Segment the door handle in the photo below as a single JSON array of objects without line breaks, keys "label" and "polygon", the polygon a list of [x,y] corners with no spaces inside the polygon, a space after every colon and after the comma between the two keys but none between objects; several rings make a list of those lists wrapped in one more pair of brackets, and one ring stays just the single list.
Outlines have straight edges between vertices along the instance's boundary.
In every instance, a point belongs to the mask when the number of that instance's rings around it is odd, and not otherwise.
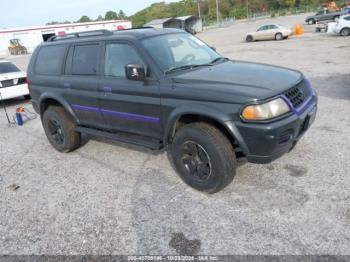
[{"label": "door handle", "polygon": [[112,88],[107,86],[103,87],[104,94],[105,93],[112,93]]}]

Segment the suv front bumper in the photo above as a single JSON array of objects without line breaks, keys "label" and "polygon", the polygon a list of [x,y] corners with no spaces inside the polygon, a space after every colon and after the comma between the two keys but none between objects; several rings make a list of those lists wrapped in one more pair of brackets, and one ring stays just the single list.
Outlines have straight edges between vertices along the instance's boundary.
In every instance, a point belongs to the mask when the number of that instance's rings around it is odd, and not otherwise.
[{"label": "suv front bumper", "polygon": [[301,114],[294,114],[284,119],[269,123],[264,124],[260,123],[254,123],[234,122],[235,128],[239,138],[237,141],[248,161],[248,162],[264,164],[269,163],[280,157],[291,150],[314,122],[317,111],[317,99],[314,95],[312,100]]}]

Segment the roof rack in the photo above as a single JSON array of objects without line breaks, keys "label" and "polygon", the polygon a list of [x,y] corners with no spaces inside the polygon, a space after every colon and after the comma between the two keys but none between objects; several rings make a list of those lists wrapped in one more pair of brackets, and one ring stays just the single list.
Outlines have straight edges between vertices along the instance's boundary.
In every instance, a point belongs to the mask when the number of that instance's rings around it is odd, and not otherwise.
[{"label": "roof rack", "polygon": [[112,32],[116,33],[126,31],[140,30],[145,29],[155,29],[154,27],[146,26],[144,27],[140,27],[128,28],[120,30],[115,30]]},{"label": "roof rack", "polygon": [[60,36],[53,36],[51,37],[46,41],[51,42],[60,40],[64,40],[74,38],[90,37],[95,36],[100,36],[104,35],[106,36],[113,35],[113,32],[105,29],[101,29],[103,30],[94,30],[81,32],[75,33],[67,34]]}]

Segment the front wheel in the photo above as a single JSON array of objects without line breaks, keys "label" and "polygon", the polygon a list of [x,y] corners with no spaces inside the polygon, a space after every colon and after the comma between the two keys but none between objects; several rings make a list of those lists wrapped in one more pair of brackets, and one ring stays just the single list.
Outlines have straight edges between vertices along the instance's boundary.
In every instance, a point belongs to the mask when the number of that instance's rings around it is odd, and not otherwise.
[{"label": "front wheel", "polygon": [[340,35],[343,36],[349,36],[350,34],[350,28],[344,28],[340,31]]},{"label": "front wheel", "polygon": [[237,163],[235,154],[232,145],[226,136],[215,127],[205,123],[199,122],[197,123],[189,124],[181,128],[175,135],[169,151],[170,158],[177,172],[184,182],[195,189],[209,193],[216,193],[231,183],[235,175]]},{"label": "front wheel", "polygon": [[56,106],[50,106],[44,113],[42,120],[43,127],[46,135],[51,145],[57,150],[61,152],[68,152],[72,151],[80,146],[81,137],[80,133],[75,131],[76,125],[75,123],[62,107]]}]

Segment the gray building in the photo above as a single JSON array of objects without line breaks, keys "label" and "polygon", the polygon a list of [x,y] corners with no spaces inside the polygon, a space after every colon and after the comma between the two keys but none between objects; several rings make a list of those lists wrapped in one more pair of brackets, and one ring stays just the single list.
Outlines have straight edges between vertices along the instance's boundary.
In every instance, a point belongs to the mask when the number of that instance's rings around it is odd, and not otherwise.
[{"label": "gray building", "polygon": [[185,30],[194,34],[203,31],[202,20],[202,19],[196,16],[181,16],[183,17],[168,18],[160,19],[156,19],[149,22],[144,25],[145,27],[164,28],[176,28]]}]

